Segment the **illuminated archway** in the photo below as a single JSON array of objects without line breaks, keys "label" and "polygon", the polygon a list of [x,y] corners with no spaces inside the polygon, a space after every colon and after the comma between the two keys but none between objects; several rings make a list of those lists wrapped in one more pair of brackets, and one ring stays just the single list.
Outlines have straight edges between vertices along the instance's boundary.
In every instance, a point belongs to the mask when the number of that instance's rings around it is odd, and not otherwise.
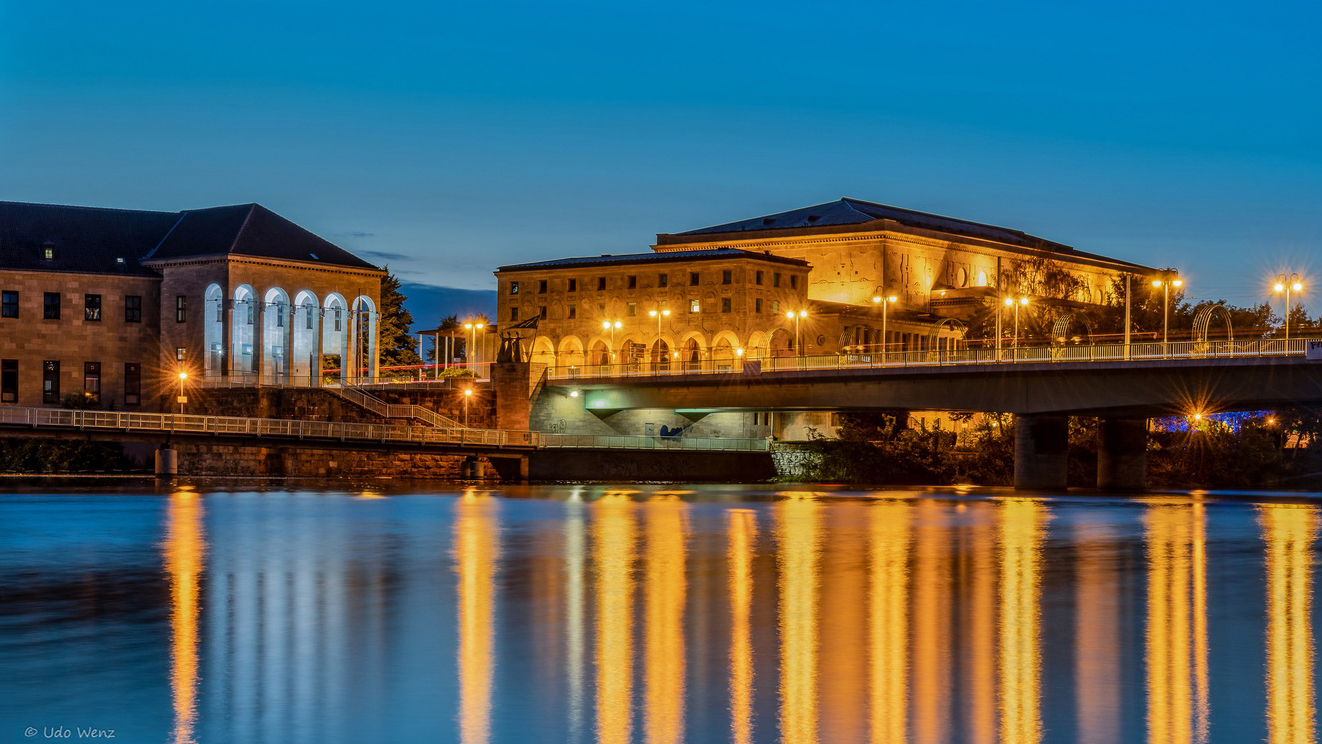
[{"label": "illuminated archway", "polygon": [[534,364],[539,364],[544,365],[548,368],[553,368],[556,363],[556,354],[555,349],[550,339],[544,336],[539,336],[534,339],[530,355],[530,362]]},{"label": "illuminated archway", "polygon": [[652,370],[659,373],[664,373],[669,372],[671,368],[672,354],[669,344],[663,339],[657,339],[652,345],[649,354],[649,362]]},{"label": "illuminated archway", "polygon": [[320,330],[319,323],[321,315],[319,302],[316,296],[308,290],[302,290],[297,295],[291,312],[292,332],[292,353],[290,357],[293,378],[303,380],[315,380],[320,367],[318,357],[318,334]]},{"label": "illuminated archway", "polygon": [[785,357],[794,355],[793,342],[793,338],[791,332],[784,329],[776,329],[771,334],[769,341],[768,355],[774,357]]},{"label": "illuminated archway", "polygon": [[361,295],[354,299],[351,316],[350,358],[354,377],[374,380],[378,375],[378,330],[379,314],[373,301],[369,296]]},{"label": "illuminated archway", "polygon": [[583,344],[576,336],[567,336],[560,340],[558,356],[558,367],[562,372],[574,368],[581,368],[586,362]]},{"label": "illuminated archway", "polygon": [[331,293],[325,298],[321,312],[321,333],[323,358],[332,356],[333,360],[326,360],[326,364],[331,364],[340,370],[340,380],[346,379],[345,367],[348,356],[348,304],[344,297],[337,293]]},{"label": "illuminated archway", "polygon": [[224,292],[219,284],[211,284],[206,289],[203,309],[204,335],[204,363],[206,376],[217,376],[222,374],[226,356],[223,349],[224,319]]},{"label": "illuminated archway", "polygon": [[262,377],[276,381],[283,381],[289,375],[290,341],[290,303],[288,294],[280,287],[268,289],[263,299],[263,308],[259,315],[262,331],[261,357],[259,371]]},{"label": "illuminated archway", "polygon": [[255,333],[257,318],[257,299],[255,290],[247,284],[236,287],[231,315],[231,339],[230,360],[232,373],[242,375],[256,373],[258,356],[255,347]]}]

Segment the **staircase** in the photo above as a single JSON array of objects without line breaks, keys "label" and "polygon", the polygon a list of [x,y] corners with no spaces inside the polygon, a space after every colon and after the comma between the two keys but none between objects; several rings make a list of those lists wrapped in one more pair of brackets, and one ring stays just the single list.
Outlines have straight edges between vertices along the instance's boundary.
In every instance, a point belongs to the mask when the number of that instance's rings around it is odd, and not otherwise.
[{"label": "staircase", "polygon": [[333,386],[329,385],[322,388],[349,402],[384,418],[414,420],[435,428],[449,429],[454,428],[469,428],[456,421],[424,407],[410,404],[390,404],[366,392],[350,386]]}]

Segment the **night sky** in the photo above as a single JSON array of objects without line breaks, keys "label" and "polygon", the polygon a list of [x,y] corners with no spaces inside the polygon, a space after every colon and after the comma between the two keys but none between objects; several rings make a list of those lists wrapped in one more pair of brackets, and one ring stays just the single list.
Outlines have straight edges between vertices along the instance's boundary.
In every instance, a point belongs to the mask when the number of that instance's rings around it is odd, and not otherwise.
[{"label": "night sky", "polygon": [[571,255],[645,251],[657,232],[676,232],[848,196],[1011,227],[1087,250],[1156,266],[1177,265],[1188,278],[1190,295],[1247,304],[1267,299],[1267,280],[1281,270],[1321,271],[1322,223],[1322,5],[1302,2],[910,3],[643,2],[533,3],[44,2],[0,0],[0,199],[168,210],[256,201],[418,284],[490,290],[496,265]]}]

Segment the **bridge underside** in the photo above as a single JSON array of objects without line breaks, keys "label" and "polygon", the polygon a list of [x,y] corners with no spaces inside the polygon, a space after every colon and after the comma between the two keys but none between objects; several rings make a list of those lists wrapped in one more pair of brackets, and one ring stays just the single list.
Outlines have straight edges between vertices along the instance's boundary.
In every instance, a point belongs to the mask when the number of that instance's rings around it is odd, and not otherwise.
[{"label": "bridge underside", "polygon": [[1079,364],[983,365],[913,369],[899,368],[746,374],[692,375],[552,380],[547,393],[565,395],[578,390],[586,410],[602,412],[646,408],[701,411],[706,410],[880,410],[1006,412],[1022,415],[1086,415],[1128,418],[1190,413],[1262,409],[1300,405],[1322,405],[1322,364],[1297,358],[1251,358]]}]

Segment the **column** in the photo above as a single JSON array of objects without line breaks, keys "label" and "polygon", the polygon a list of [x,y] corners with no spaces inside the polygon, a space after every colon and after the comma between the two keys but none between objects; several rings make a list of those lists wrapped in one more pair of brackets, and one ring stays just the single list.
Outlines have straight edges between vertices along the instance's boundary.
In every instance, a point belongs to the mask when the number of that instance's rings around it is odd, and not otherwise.
[{"label": "column", "polygon": [[1014,487],[1018,489],[1041,490],[1063,490],[1067,485],[1068,417],[1061,415],[1016,415],[1014,478]]},{"label": "column", "polygon": [[225,296],[220,299],[221,307],[222,335],[221,341],[222,347],[222,354],[220,368],[220,374],[227,377],[231,372],[232,360],[234,356],[233,351],[232,326],[233,301],[231,297]]},{"label": "column", "polygon": [[1124,490],[1143,490],[1146,485],[1147,420],[1143,418],[1100,418],[1098,424],[1098,462],[1097,485],[1099,489]]},{"label": "column", "polygon": [[282,337],[284,372],[279,381],[285,384],[292,384],[294,379],[295,358],[294,335],[297,319],[297,306],[291,302],[287,307],[288,311],[285,315],[285,324],[282,330]]},{"label": "column", "polygon": [[315,352],[310,366],[312,378],[312,386],[321,387],[322,374],[323,340],[326,308],[312,309],[314,320],[314,348]]},{"label": "column", "polygon": [[257,384],[261,385],[265,372],[265,318],[266,306],[264,302],[260,301],[254,296],[255,310],[253,329],[252,333],[253,339],[253,365],[257,375]]}]

